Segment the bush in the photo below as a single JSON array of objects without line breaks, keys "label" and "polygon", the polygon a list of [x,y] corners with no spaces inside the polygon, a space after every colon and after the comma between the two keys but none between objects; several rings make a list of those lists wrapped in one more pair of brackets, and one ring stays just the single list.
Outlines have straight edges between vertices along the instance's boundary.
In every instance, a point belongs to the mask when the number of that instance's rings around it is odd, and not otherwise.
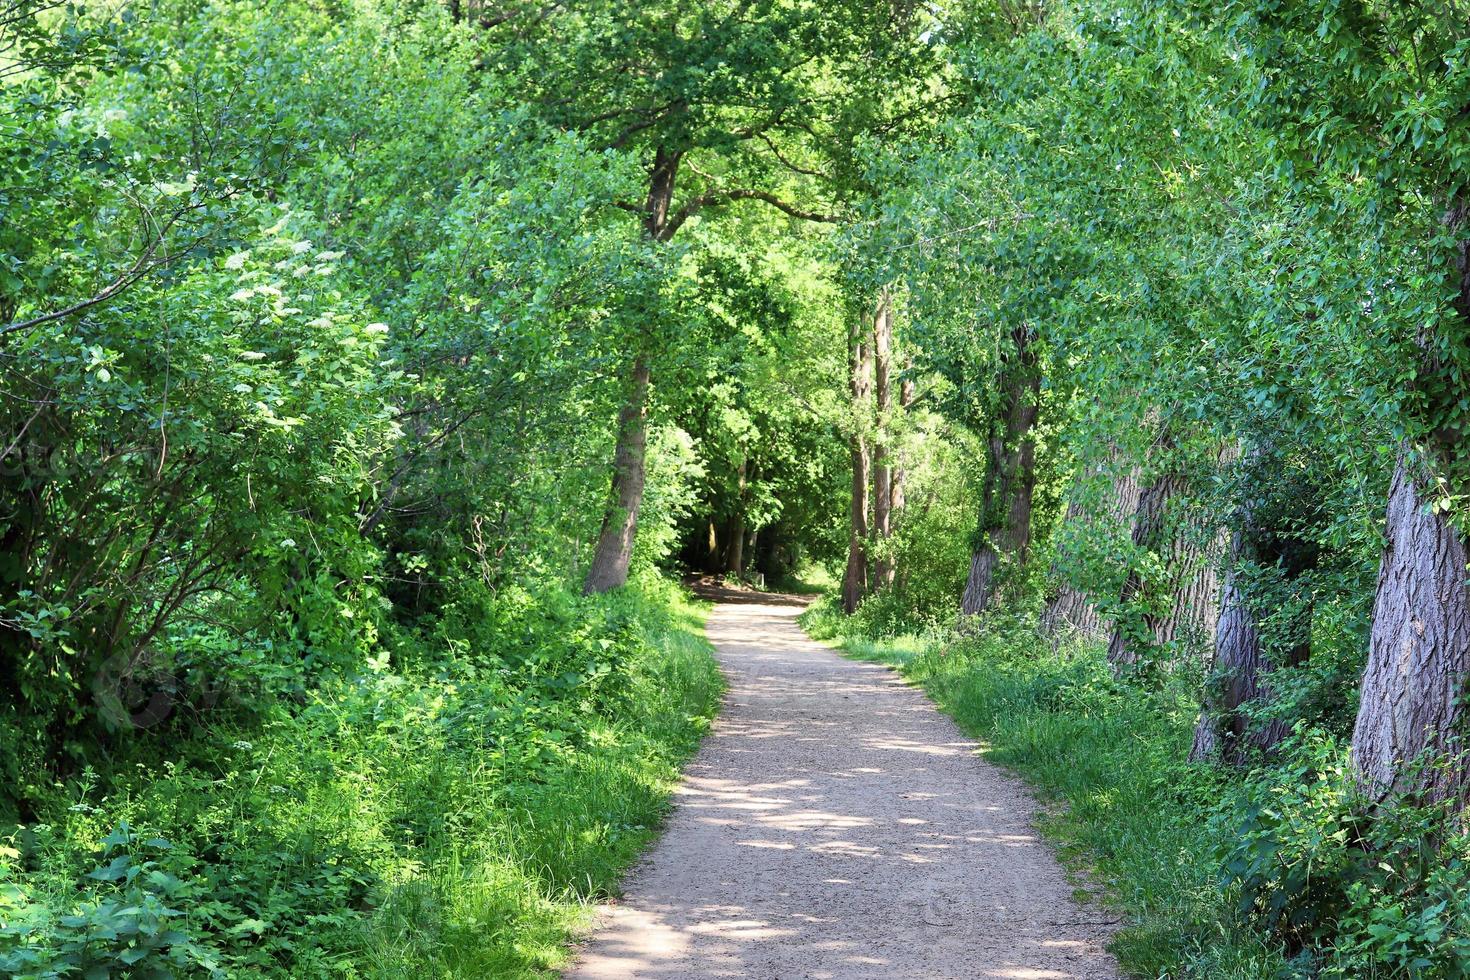
[{"label": "bush", "polygon": [[290,976],[516,976],[553,966],[588,900],[606,894],[654,831],[680,760],[697,745],[718,703],[719,680],[708,646],[698,634],[699,613],[657,580],[595,599],[549,589],[474,595],[485,622],[467,637],[452,633],[462,623],[448,616],[421,637],[399,636],[394,657],[379,656],[364,671],[325,676],[299,700],[278,700],[228,724],[222,718],[178,747],[175,761],[132,765],[76,784],[71,804],[18,832],[0,853],[0,971],[23,978],[127,967],[137,976],[208,973]]},{"label": "bush", "polygon": [[[29,900],[22,889],[7,883],[0,891],[0,911],[15,924],[0,931],[0,969],[11,977],[80,975],[106,977],[121,973],[138,978],[174,976],[177,972],[219,972],[215,952],[179,929],[185,914],[174,907],[199,897],[197,888],[160,867],[155,857],[167,852],[173,845],[161,838],[140,840],[124,822],[102,840],[101,863],[84,876],[84,898],[74,902],[70,914],[55,915],[53,910]],[[11,861],[21,855],[11,847],[0,852]]]},{"label": "bush", "polygon": [[1241,911],[1296,952],[1302,969],[1324,977],[1354,978],[1364,976],[1455,977],[1470,974],[1470,844],[1457,827],[1452,805],[1399,800],[1392,806],[1374,806],[1359,793],[1346,745],[1320,730],[1298,729],[1271,766],[1257,770],[1230,792],[1214,817],[1226,881],[1238,887]]}]

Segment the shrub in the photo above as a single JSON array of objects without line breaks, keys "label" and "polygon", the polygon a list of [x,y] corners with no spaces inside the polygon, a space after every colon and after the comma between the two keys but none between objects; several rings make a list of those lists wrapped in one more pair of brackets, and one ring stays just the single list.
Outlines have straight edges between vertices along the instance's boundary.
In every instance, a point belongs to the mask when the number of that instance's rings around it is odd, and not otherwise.
[{"label": "shrub", "polygon": [[1470,974],[1470,893],[1466,889],[1470,844],[1458,829],[1452,804],[1399,799],[1391,806],[1373,804],[1359,792],[1346,744],[1321,731],[1299,727],[1271,766],[1255,770],[1226,796],[1214,818],[1221,847],[1219,854],[1227,882],[1238,887],[1240,911],[1299,953],[1301,968],[1325,977],[1349,978],[1366,976],[1455,977]]},{"label": "shrub", "polygon": [[0,847],[0,973],[33,976],[190,974],[317,976],[522,975],[560,962],[564,942],[588,899],[607,893],[653,832],[679,764],[706,729],[717,703],[719,680],[707,645],[698,635],[699,617],[671,585],[651,579],[616,594],[588,598],[556,587],[463,594],[486,617],[468,637],[453,632],[472,621],[448,616],[420,635],[398,633],[393,656],[375,655],[361,670],[322,674],[297,698],[263,699],[250,714],[216,713],[214,723],[173,746],[172,761],[157,763],[145,732],[131,762],[70,786],[71,800]]}]

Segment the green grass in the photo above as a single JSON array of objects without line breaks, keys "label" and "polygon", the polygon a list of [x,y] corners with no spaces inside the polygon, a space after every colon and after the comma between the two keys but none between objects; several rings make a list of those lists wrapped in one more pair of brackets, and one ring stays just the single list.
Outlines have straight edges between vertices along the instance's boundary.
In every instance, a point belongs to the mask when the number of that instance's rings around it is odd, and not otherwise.
[{"label": "green grass", "polygon": [[836,588],[840,580],[827,566],[806,562],[790,573],[767,583],[767,590],[781,593],[816,596],[825,594]]},{"label": "green grass", "polygon": [[[891,639],[838,638],[849,657],[891,665],[924,690],[970,734],[986,744],[988,758],[1020,773],[1038,792],[1047,809],[1040,826],[1084,886],[1101,891],[1101,900],[1125,920],[1111,947],[1124,967],[1135,976],[1248,980],[1278,976],[1285,966],[1281,952],[1236,916],[1233,893],[1221,884],[1216,836],[1207,819],[1220,791],[1217,774],[1185,764],[1196,706],[1185,684],[1150,692],[1112,680],[1102,650],[1091,645],[1057,652],[1026,628],[997,626],[960,642],[910,637]],[[835,622],[819,609],[809,621],[816,634],[832,637]]]},{"label": "green grass", "polygon": [[[144,762],[162,747],[139,743],[140,762],[69,787],[74,803],[42,821],[0,837],[0,975],[40,976],[95,973],[155,901],[166,899],[169,939],[151,959],[167,975],[282,976],[297,978],[544,978],[568,960],[568,944],[587,921],[590,904],[617,891],[618,880],[656,833],[682,762],[694,751],[716,713],[723,682],[702,629],[707,609],[667,585],[655,583],[579,607],[590,634],[574,638],[579,619],[547,619],[543,635],[491,636],[505,656],[453,658],[327,680],[252,717],[220,722],[175,745],[167,762]],[[96,870],[121,852],[141,871],[136,878],[98,880]],[[517,653],[524,659],[515,684],[502,680]]]},{"label": "green grass", "polygon": [[567,962],[567,945],[588,922],[591,901],[615,894],[619,879],[658,832],[680,764],[694,751],[716,711],[723,684],[702,630],[707,607],[680,600],[664,628],[651,637],[653,652],[631,676],[627,714],[591,729],[586,750],[569,755],[567,764],[507,795],[501,786],[485,788],[505,802],[488,807],[489,817],[475,840],[440,841],[424,855],[424,869],[396,886],[370,927],[364,961],[378,977],[543,977]]}]

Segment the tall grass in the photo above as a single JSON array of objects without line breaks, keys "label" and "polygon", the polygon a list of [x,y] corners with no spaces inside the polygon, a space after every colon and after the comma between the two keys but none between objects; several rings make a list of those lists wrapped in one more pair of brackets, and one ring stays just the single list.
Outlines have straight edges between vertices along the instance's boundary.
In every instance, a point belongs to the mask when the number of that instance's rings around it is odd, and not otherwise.
[{"label": "tall grass", "polygon": [[508,787],[487,772],[482,786],[485,816],[473,839],[440,839],[425,849],[422,869],[398,884],[367,930],[365,946],[371,975],[387,978],[454,977],[541,977],[567,962],[567,943],[588,920],[589,902],[615,893],[619,879],[657,832],[681,763],[697,746],[717,708],[722,682],[702,630],[705,608],[682,600],[650,639],[650,652],[629,677],[625,712],[614,720],[594,722],[583,750],[568,755],[565,764],[541,772],[535,781]]}]

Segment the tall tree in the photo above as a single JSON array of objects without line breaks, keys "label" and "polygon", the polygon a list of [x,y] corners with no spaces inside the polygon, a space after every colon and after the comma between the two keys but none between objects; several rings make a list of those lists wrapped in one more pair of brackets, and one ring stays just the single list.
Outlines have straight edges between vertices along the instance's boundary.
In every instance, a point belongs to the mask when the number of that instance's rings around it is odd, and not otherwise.
[{"label": "tall tree", "polygon": [[[1108,647],[1108,659],[1116,670],[1139,662],[1147,653],[1182,646],[1209,654],[1213,650],[1219,594],[1219,566],[1224,545],[1210,510],[1198,502],[1200,478],[1181,467],[1181,447],[1167,430],[1155,455],[1159,472],[1140,494],[1133,535],[1136,554],[1123,587],[1120,605],[1123,614],[1115,620]],[[1211,469],[1217,469],[1231,454],[1223,449],[1210,460]]]},{"label": "tall tree", "polygon": [[[1131,539],[1137,517],[1141,490],[1139,469],[1124,457],[1116,443],[1111,443],[1105,460],[1073,485],[1063,519],[1063,532],[1091,541],[1108,541],[1121,529]],[[1057,579],[1043,609],[1040,622],[1041,630],[1055,640],[1068,633],[1088,639],[1104,637],[1104,620],[1097,606],[1096,598],[1058,567],[1053,567],[1052,574]],[[1099,480],[1103,484],[1099,500]]]},{"label": "tall tree", "polygon": [[[1324,225],[1356,219],[1373,241],[1418,237],[1410,252],[1413,275],[1394,279],[1357,305],[1377,322],[1376,346],[1392,355],[1387,379],[1375,393],[1381,412],[1399,406],[1402,440],[1388,493],[1384,544],[1374,602],[1369,651],[1352,743],[1353,759],[1365,788],[1377,799],[1408,792],[1465,802],[1470,770],[1460,737],[1464,685],[1470,677],[1470,591],[1466,578],[1467,546],[1461,502],[1470,483],[1463,434],[1470,429],[1470,349],[1463,338],[1470,311],[1470,229],[1463,161],[1470,144],[1470,71],[1463,54],[1470,35],[1454,5],[1311,0],[1286,6],[1261,0],[1245,5],[1228,23],[1260,69],[1274,80],[1250,95],[1250,108],[1281,135],[1274,143],[1282,172],[1299,172]],[[1330,261],[1340,245],[1324,235],[1316,263]]]},{"label": "tall tree", "polygon": [[[961,598],[961,616],[970,618],[986,610],[996,598],[1004,574],[1017,574],[1024,567],[1031,540],[1032,499],[1036,484],[1036,427],[1039,413],[1042,374],[1038,340],[1032,329],[1024,324],[1013,328],[1001,360],[998,406],[992,418],[987,439],[979,515],[969,574]],[[1011,567],[1002,570],[1003,561]]]},{"label": "tall tree", "polygon": [[1310,653],[1312,598],[1303,580],[1318,564],[1321,549],[1312,538],[1313,525],[1320,521],[1312,489],[1302,480],[1282,476],[1290,471],[1280,452],[1259,443],[1247,455],[1242,482],[1244,499],[1236,509],[1230,564],[1223,584],[1212,666],[1190,756],[1192,760],[1219,758],[1232,763],[1243,763],[1250,749],[1272,749],[1288,733],[1288,719],[1277,717],[1254,720],[1269,713],[1271,670],[1303,664]]},{"label": "tall tree", "polygon": [[870,579],[874,586],[881,587],[891,579],[892,563],[881,550],[881,544],[892,534],[894,473],[891,456],[893,417],[892,367],[893,321],[892,301],[886,290],[879,298],[873,322],[873,341],[874,431],[872,459],[873,505],[872,537],[880,549],[874,560]]},{"label": "tall tree", "polygon": [[[823,166],[823,137],[842,121],[853,65],[883,60],[888,49],[912,44],[913,25],[894,11],[848,0],[815,7],[795,0],[669,0],[637,4],[592,0],[568,7],[529,2],[507,4],[488,33],[489,57],[521,78],[523,90],[549,119],[585,133],[611,150],[637,155],[646,161],[648,187],[642,200],[621,205],[637,216],[646,239],[666,246],[691,219],[740,202],[758,202],[799,220],[837,221],[833,208],[815,202],[830,198],[835,188]],[[590,593],[614,588],[626,580],[643,492],[642,469],[650,384],[657,358],[678,341],[676,325],[653,297],[640,297],[637,306],[647,320],[634,326],[622,355],[627,403],[620,413],[614,456],[612,492],[585,585]]]},{"label": "tall tree", "polygon": [[[850,318],[851,326],[849,340],[851,413],[850,427],[851,483],[849,517],[849,543],[842,589],[842,606],[849,615],[855,611],[869,588],[869,522],[872,451],[869,436],[872,395],[871,331],[864,317],[855,316]],[[884,315],[881,303],[873,315],[874,322],[881,320]]]}]

